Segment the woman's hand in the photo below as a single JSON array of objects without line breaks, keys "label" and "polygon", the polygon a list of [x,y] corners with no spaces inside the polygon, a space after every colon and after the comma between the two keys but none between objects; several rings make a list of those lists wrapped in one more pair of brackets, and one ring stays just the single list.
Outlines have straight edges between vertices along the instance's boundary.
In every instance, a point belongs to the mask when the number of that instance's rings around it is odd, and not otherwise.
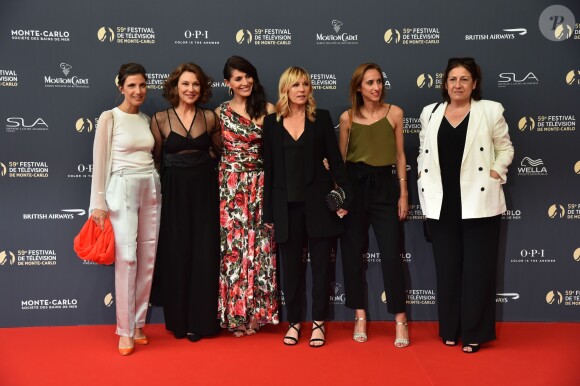
[{"label": "woman's hand", "polygon": [[100,209],[93,209],[92,214],[91,212],[91,217],[96,224],[102,229],[100,230],[104,230],[104,226],[105,220],[108,214],[108,212]]},{"label": "woman's hand", "polygon": [[271,223],[264,223],[264,226],[269,229],[273,229],[273,224]]},{"label": "woman's hand", "polygon": [[407,217],[408,213],[408,201],[407,197],[400,197],[398,201],[398,212],[399,220],[403,220]]},{"label": "woman's hand", "polygon": [[348,210],[341,208],[337,210],[336,213],[338,217],[343,218],[344,216],[348,214]]},{"label": "woman's hand", "polygon": [[501,180],[501,178],[500,176],[495,170],[491,170],[490,173],[490,177],[497,180]]}]

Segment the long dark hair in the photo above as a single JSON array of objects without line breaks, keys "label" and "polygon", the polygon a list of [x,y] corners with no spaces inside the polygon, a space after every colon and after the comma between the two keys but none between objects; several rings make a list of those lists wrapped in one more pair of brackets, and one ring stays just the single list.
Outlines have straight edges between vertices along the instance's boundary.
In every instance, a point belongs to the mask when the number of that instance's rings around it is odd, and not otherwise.
[{"label": "long dark hair", "polygon": [[229,81],[234,70],[240,71],[249,75],[253,78],[253,83],[251,95],[246,100],[245,104],[246,112],[250,117],[250,118],[255,120],[267,114],[267,103],[264,89],[259,80],[256,68],[247,60],[245,58],[238,56],[232,56],[226,60],[223,70],[224,79]]}]

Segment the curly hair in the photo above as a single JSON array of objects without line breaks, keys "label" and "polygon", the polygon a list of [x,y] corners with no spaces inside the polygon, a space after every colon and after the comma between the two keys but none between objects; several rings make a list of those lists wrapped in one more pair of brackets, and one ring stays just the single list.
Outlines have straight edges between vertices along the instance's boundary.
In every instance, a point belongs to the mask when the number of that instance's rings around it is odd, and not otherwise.
[{"label": "curly hair", "polygon": [[[303,79],[304,79],[310,82],[310,76],[308,72],[302,68],[294,66],[291,66],[282,73],[280,78],[278,91],[279,95],[279,99],[276,105],[276,118],[278,122],[283,117],[287,117],[291,112],[288,99],[288,92],[293,85]],[[306,118],[314,123],[316,111],[316,103],[312,91],[311,87],[306,104]]]},{"label": "curly hair", "polygon": [[177,92],[177,86],[179,79],[184,72],[190,72],[195,74],[200,84],[200,97],[196,103],[203,104],[209,101],[212,96],[212,92],[211,85],[212,79],[207,76],[200,66],[193,63],[180,64],[176,69],[175,68],[165,81],[163,87],[163,97],[169,101],[171,105],[175,107],[179,104],[179,96]]}]

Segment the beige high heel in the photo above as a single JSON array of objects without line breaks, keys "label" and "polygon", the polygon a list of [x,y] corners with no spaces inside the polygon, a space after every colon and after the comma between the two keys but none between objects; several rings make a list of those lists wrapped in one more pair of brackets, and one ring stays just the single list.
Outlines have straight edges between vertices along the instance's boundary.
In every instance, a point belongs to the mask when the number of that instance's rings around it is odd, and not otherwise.
[{"label": "beige high heel", "polygon": [[[365,328],[365,332],[363,332],[353,333],[353,340],[354,340],[359,343],[362,343],[367,342],[368,338],[367,339],[366,329],[366,325]],[[367,319],[363,317],[361,317],[359,318],[355,317],[355,325],[358,320],[363,321]]]},{"label": "beige high heel", "polygon": [[[394,342],[395,347],[400,348],[404,348],[409,346],[410,345],[410,341],[409,338],[396,338]],[[396,322],[396,325],[403,325],[408,328],[408,323],[406,322]]]}]

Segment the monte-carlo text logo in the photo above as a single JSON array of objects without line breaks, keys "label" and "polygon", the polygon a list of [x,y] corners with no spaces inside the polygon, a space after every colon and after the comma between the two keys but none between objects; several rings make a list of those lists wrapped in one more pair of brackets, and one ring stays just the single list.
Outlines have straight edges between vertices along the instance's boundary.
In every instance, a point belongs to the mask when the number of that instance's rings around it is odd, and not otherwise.
[{"label": "monte-carlo text logo", "polygon": [[235,39],[238,44],[265,46],[288,45],[292,45],[292,34],[289,28],[260,27],[260,28],[247,29],[245,28],[240,29],[236,32]]},{"label": "monte-carlo text logo", "polygon": [[17,87],[18,85],[18,75],[16,71],[17,70],[9,69],[0,69],[0,87]]},{"label": "monte-carlo text logo", "polygon": [[561,5],[551,5],[544,9],[540,15],[538,25],[543,36],[549,40],[555,42],[559,42],[571,39],[576,40],[580,39],[580,25],[576,24],[574,15],[569,8]]},{"label": "monte-carlo text logo", "polygon": [[346,44],[350,45],[354,45],[358,44],[358,34],[354,34],[347,32],[341,28],[345,25],[342,21],[334,19],[329,23],[329,27],[330,31],[318,32],[316,34],[316,44],[329,45],[342,45]]},{"label": "monte-carlo text logo", "polygon": [[434,289],[410,289],[406,290],[407,296],[406,304],[410,305],[414,304],[415,305],[432,305],[436,303],[436,293]]},{"label": "monte-carlo text logo", "polygon": [[32,131],[37,132],[48,131],[49,127],[44,118],[40,117],[27,117],[13,116],[6,119],[6,133],[26,132],[30,132]]},{"label": "monte-carlo text logo", "polygon": [[58,67],[59,68],[58,75],[44,75],[44,83],[45,87],[50,88],[89,88],[89,79],[77,75],[73,75],[73,66],[65,62],[61,62]]},{"label": "monte-carlo text logo", "polygon": [[335,73],[311,73],[310,78],[312,89],[317,90],[337,90],[337,77]]},{"label": "monte-carlo text logo", "polygon": [[55,298],[51,299],[29,299],[21,300],[21,310],[52,310],[73,309],[77,309],[78,305],[78,300],[74,298]]},{"label": "monte-carlo text logo", "polygon": [[390,44],[417,45],[436,45],[440,43],[441,34],[438,26],[425,26],[417,27],[407,26],[402,28],[388,28],[383,35],[385,43]]},{"label": "monte-carlo text logo", "polygon": [[70,33],[65,30],[49,30],[27,29],[11,29],[10,33],[12,40],[28,41],[51,42],[70,42]]},{"label": "monte-carlo text logo", "polygon": [[4,163],[0,162],[0,174],[3,176],[7,175],[9,179],[10,178],[47,178],[49,175],[49,169],[47,161],[9,161]]},{"label": "monte-carlo text logo", "polygon": [[155,31],[152,27],[134,26],[117,26],[113,27],[109,26],[102,26],[97,31],[97,38],[99,42],[106,43],[129,44],[155,44],[156,40],[156,35]]},{"label": "monte-carlo text logo", "polygon": [[[16,264],[18,266],[35,267],[33,266],[53,267],[57,265],[57,252],[53,249],[17,249]],[[2,255],[0,252],[0,265],[2,265],[1,261],[2,259]],[[13,261],[14,259],[14,255],[10,251],[11,255]],[[11,264],[15,264],[12,261]]]},{"label": "monte-carlo text logo", "polygon": [[524,132],[549,133],[568,133],[576,131],[576,120],[574,114],[560,115],[555,115],[543,114],[545,115],[531,116],[524,116],[519,120],[517,125],[520,131]]}]

